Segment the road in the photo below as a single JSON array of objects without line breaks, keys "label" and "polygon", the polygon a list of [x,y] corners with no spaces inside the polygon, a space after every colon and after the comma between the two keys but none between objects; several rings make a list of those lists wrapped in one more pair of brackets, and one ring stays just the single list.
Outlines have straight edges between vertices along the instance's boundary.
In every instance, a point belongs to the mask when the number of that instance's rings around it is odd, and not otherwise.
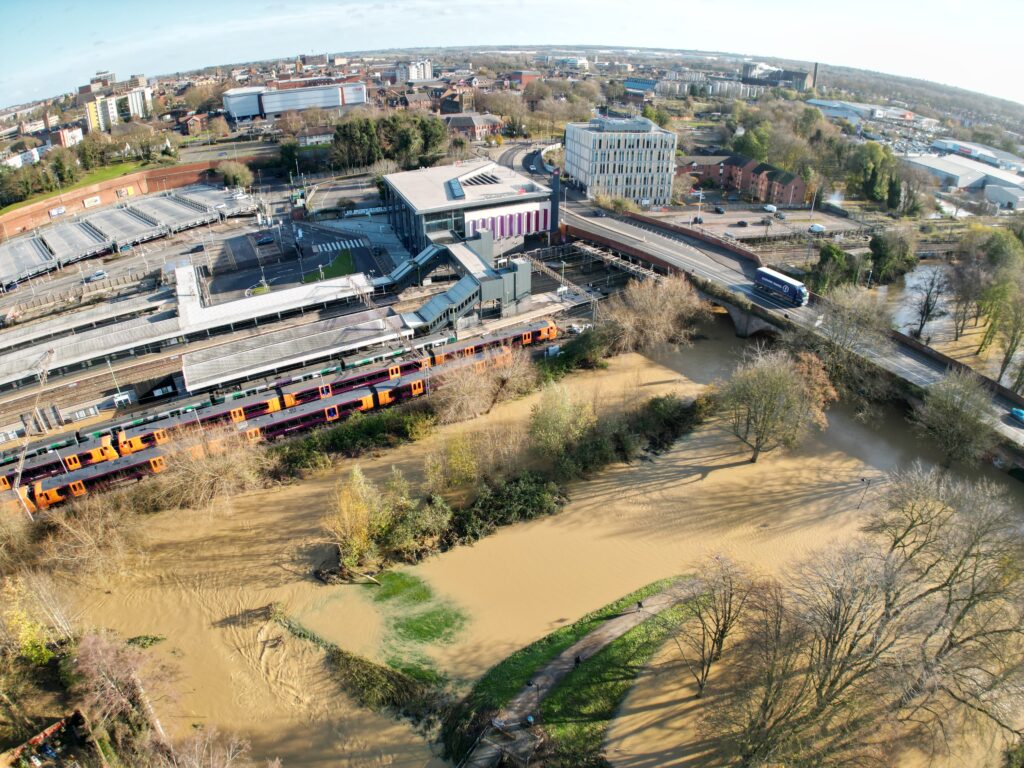
[{"label": "road", "polygon": [[[591,210],[588,206],[569,201],[566,205],[565,221],[583,231],[607,238],[646,253],[678,269],[689,272],[728,288],[773,313],[807,328],[814,328],[820,322],[821,313],[813,306],[794,308],[756,291],[752,282],[754,266],[727,251],[651,225],[623,221],[609,217],[597,218],[583,214]],[[944,365],[908,347],[896,344],[885,350],[863,349],[862,353],[887,370],[920,387],[926,388],[941,379],[948,371]],[[992,416],[994,425],[1000,434],[1020,446],[1024,446],[1024,427],[1011,419],[1008,413],[1013,404],[1001,396],[993,396]]]},{"label": "road", "polygon": [[280,152],[280,145],[276,143],[271,143],[258,141],[243,141],[220,144],[207,144],[185,147],[180,150],[179,154],[180,162],[185,163],[207,161],[230,160],[245,157],[271,157],[278,156]]}]

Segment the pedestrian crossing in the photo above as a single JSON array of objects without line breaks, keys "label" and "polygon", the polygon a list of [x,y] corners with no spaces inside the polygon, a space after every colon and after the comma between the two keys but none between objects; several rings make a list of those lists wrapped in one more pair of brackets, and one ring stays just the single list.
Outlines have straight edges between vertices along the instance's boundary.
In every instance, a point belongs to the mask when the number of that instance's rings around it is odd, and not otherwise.
[{"label": "pedestrian crossing", "polygon": [[348,240],[338,241],[327,243],[320,243],[313,245],[313,252],[316,254],[326,253],[334,251],[351,250],[356,248],[363,247],[362,242],[357,239],[352,239]]}]

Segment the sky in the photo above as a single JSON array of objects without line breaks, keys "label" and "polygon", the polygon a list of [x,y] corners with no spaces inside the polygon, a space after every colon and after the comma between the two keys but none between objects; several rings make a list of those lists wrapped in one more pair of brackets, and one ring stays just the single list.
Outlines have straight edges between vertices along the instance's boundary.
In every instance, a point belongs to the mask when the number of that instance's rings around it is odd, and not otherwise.
[{"label": "sky", "polygon": [[222,64],[294,56],[299,53],[331,53],[385,48],[490,45],[607,45],[719,51],[848,66],[931,80],[1024,103],[1024,79],[1014,62],[1024,11],[1022,0],[647,0],[640,2],[597,0],[337,0],[330,2],[286,0],[174,0],[170,2],[125,2],[117,0],[0,0],[0,105],[11,105],[74,90],[98,70],[111,70],[121,78],[137,72],[152,76]]}]

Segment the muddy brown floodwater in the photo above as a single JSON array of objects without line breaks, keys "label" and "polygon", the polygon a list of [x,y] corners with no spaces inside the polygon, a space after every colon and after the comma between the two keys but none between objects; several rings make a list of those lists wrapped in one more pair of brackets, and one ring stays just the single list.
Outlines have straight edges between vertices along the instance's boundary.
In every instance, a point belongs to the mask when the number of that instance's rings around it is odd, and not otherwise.
[{"label": "muddy brown floodwater", "polygon": [[[323,653],[282,633],[260,610],[276,600],[301,622],[342,647],[380,660],[387,654],[387,624],[363,588],[320,586],[308,573],[323,551],[317,524],[339,477],[358,464],[370,478],[381,481],[394,465],[418,482],[424,457],[454,433],[487,429],[522,430],[536,396],[498,407],[484,418],[440,430],[425,441],[342,465],[296,485],[245,496],[214,514],[161,514],[146,524],[147,556],[130,576],[78,592],[84,623],[115,629],[124,635],[157,634],[168,638],[153,649],[179,668],[178,695],[157,703],[165,727],[182,736],[197,726],[214,726],[250,739],[256,757],[282,756],[285,766],[438,766],[442,764],[412,727],[354,706],[325,673]],[[656,460],[615,467],[569,489],[571,500],[560,515],[502,530],[472,546],[456,548],[408,570],[462,610],[468,621],[450,644],[425,650],[437,667],[462,687],[522,645],[650,581],[688,570],[704,553],[722,551],[771,573],[813,551],[855,534],[862,514],[889,469],[932,454],[912,438],[900,413],[888,412],[881,426],[861,426],[843,407],[831,411],[828,430],[812,437],[798,452],[768,455],[753,466],[736,440],[714,425],[703,427]],[[693,395],[713,380],[728,377],[747,344],[735,338],[728,320],[719,316],[692,348],[645,357],[629,355],[612,360],[607,370],[574,375],[571,386],[607,410],[665,391]],[[612,732],[608,748],[620,765],[668,765],[687,752],[685,719],[669,676],[650,673],[637,685]],[[638,705],[645,701],[659,705],[655,712]]]}]

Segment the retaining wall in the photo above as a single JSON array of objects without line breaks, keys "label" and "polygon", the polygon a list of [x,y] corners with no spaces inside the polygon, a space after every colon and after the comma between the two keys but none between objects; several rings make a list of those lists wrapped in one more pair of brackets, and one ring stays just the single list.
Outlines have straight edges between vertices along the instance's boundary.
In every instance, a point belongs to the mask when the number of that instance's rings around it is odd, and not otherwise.
[{"label": "retaining wall", "polygon": [[[120,202],[129,202],[136,196],[160,192],[209,180],[211,170],[224,160],[216,160],[179,165],[150,168],[81,188],[18,208],[0,216],[0,236],[11,237],[44,225],[72,219],[76,215],[83,214],[95,209]],[[63,215],[51,218],[48,211],[62,206],[66,209]],[[257,158],[243,157],[238,162],[246,162]],[[85,200],[90,200],[90,207],[85,206]],[[91,200],[98,197],[98,203]]]}]

